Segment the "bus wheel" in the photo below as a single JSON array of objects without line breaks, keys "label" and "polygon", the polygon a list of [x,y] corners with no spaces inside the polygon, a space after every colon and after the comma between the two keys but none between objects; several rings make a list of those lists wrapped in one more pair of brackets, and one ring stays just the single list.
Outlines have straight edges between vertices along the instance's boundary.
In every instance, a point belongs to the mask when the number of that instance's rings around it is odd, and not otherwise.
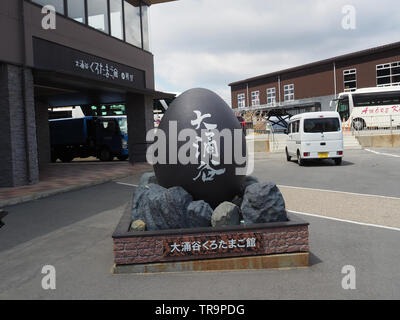
[{"label": "bus wheel", "polygon": [[364,120],[360,118],[355,118],[357,119],[354,119],[352,124],[354,129],[358,131],[361,130],[363,130],[365,127],[365,122]]},{"label": "bus wheel", "polygon": [[102,149],[101,150],[99,155],[99,159],[102,161],[112,161],[113,159],[113,157],[109,149],[105,147]]}]

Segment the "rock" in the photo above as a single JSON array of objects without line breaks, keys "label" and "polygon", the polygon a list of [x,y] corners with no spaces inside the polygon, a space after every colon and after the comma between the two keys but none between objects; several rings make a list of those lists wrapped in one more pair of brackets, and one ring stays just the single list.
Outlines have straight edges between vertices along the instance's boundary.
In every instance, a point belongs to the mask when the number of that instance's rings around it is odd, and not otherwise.
[{"label": "rock", "polygon": [[140,179],[139,185],[147,185],[152,183],[154,184],[158,184],[157,179],[154,172],[147,172],[143,174]]},{"label": "rock", "polygon": [[241,185],[241,195],[243,196],[247,187],[251,185],[259,182],[257,178],[252,176],[246,176],[243,181]]},{"label": "rock", "polygon": [[231,202],[240,208],[243,201],[243,198],[239,196],[235,196],[235,197]]},{"label": "rock", "polygon": [[136,220],[132,222],[130,228],[131,231],[145,231],[146,227],[146,225],[144,221],[140,220]]},{"label": "rock", "polygon": [[211,223],[213,227],[217,227],[229,225],[239,225],[240,221],[239,216],[239,207],[234,204],[230,202],[223,202],[216,208],[215,209],[212,215],[211,222]]},{"label": "rock", "polygon": [[141,220],[145,221],[148,230],[156,230],[171,229],[188,228],[186,216],[187,209],[192,200],[192,196],[181,187],[174,187],[167,189],[155,184],[150,184],[146,185],[140,185],[137,189],[133,198],[132,213],[132,220]]},{"label": "rock", "polygon": [[211,226],[211,219],[213,212],[212,208],[209,204],[202,200],[198,201],[194,201],[190,203],[187,209],[186,217],[188,226],[193,228],[196,227],[207,227]]},{"label": "rock", "polygon": [[249,185],[246,189],[241,207],[241,212],[244,218],[245,224],[263,223],[283,221],[287,221],[287,216],[284,199],[281,193],[276,185],[271,183],[266,182],[264,183],[256,183]]}]

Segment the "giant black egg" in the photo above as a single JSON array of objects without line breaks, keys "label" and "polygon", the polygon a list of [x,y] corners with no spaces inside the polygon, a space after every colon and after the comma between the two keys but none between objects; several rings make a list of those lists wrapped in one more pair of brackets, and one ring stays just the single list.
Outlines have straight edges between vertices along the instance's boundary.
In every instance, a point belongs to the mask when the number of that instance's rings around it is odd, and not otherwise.
[{"label": "giant black egg", "polygon": [[[175,186],[181,186],[192,195],[195,200],[204,200],[214,208],[224,201],[231,201],[240,191],[240,187],[244,177],[244,173],[236,170],[245,167],[247,160],[246,142],[240,124],[230,107],[216,94],[210,90],[199,88],[195,88],[184,92],[173,101],[164,115],[157,131],[162,130],[165,134],[166,163],[154,163],[154,169],[159,185],[168,188]],[[197,163],[182,164],[179,160],[178,153],[182,146],[191,146],[188,139],[184,141],[178,141],[177,136],[184,129],[193,129],[198,137],[198,145],[189,151],[196,153]],[[224,133],[231,132],[232,140],[223,138],[219,139],[219,146],[217,150],[210,145],[214,142],[211,132],[217,131],[221,132],[225,129]],[[203,161],[208,156],[212,156],[205,166]],[[235,150],[242,158],[235,157]],[[176,143],[176,150],[172,146]],[[231,150],[229,153],[224,150]]]}]

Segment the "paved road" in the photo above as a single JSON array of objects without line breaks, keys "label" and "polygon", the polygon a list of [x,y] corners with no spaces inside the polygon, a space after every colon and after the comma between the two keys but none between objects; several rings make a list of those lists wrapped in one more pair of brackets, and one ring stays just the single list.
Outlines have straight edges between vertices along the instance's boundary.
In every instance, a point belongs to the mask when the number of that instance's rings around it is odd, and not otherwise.
[{"label": "paved road", "polygon": [[[299,167],[296,162],[287,162],[284,153],[271,154],[267,154],[261,159],[257,160],[253,175],[257,176],[260,180],[271,181],[281,185],[312,188],[341,191],[356,193],[378,195],[396,197],[400,198],[400,158],[376,154],[363,150],[347,150],[345,154],[342,166],[336,166],[329,160],[309,162],[303,167]],[[379,149],[375,148],[376,151],[389,152],[393,154],[400,154],[400,149]]]},{"label": "paved road", "polygon": [[[310,224],[310,238],[312,257],[312,267],[303,269],[163,274],[139,275],[111,275],[110,271],[113,259],[111,235],[122,213],[123,206],[130,198],[134,190],[133,186],[111,182],[102,185],[51,197],[7,208],[10,214],[5,219],[6,225],[0,231],[0,299],[20,298],[35,299],[90,299],[94,298],[107,299],[268,299],[298,298],[303,299],[384,299],[400,299],[400,275],[398,263],[400,259],[400,231],[361,225],[308,216],[303,216]],[[395,184],[393,176],[387,173],[398,168],[398,161],[363,151],[359,151],[346,154],[346,160],[353,163],[339,167],[318,164],[299,168],[295,163],[287,163],[277,155],[271,155],[269,159],[257,161],[256,173],[261,177],[276,177],[279,184],[333,189],[357,192],[357,179],[347,179],[346,170],[352,165],[354,175],[364,179],[366,193],[377,194],[374,185],[380,185],[380,193],[387,196],[396,196],[385,187],[385,183]],[[57,272],[57,290],[47,292],[41,288],[41,268],[46,264],[54,265]],[[341,270],[344,265],[353,265],[356,269],[356,290],[344,290],[341,286],[342,277]],[[138,184],[137,178],[127,178],[120,181],[129,184]],[[340,173],[346,178],[347,184],[335,177]],[[370,173],[361,175],[366,166],[370,166]],[[380,169],[379,163],[384,163],[386,170]]]}]

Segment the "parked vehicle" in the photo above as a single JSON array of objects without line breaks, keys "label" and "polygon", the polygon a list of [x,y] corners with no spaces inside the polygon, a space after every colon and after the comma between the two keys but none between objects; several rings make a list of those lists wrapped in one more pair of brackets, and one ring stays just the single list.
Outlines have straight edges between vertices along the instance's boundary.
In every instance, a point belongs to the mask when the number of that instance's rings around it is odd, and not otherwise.
[{"label": "parked vehicle", "polygon": [[346,127],[352,126],[354,130],[362,130],[366,128],[379,128],[400,127],[400,86],[389,86],[387,87],[377,87],[358,89],[352,92],[346,92],[340,93],[338,99],[333,100],[336,104],[336,111],[339,112],[341,119],[344,119]]},{"label": "parked vehicle", "polygon": [[63,162],[69,162],[76,158],[85,158],[93,156],[97,157],[102,161],[111,161],[115,156],[120,160],[124,160],[128,159],[128,144],[127,121],[126,116],[117,116],[97,117],[88,116],[80,118],[73,118],[49,120],[51,147],[51,159],[54,163],[58,158]]},{"label": "parked vehicle", "polygon": [[292,157],[296,158],[299,165],[302,166],[306,160],[313,159],[333,159],[336,165],[341,165],[344,152],[343,143],[343,132],[339,113],[335,112],[310,112],[293,116],[290,120],[286,132],[288,136],[286,150],[287,161],[291,161]]}]

